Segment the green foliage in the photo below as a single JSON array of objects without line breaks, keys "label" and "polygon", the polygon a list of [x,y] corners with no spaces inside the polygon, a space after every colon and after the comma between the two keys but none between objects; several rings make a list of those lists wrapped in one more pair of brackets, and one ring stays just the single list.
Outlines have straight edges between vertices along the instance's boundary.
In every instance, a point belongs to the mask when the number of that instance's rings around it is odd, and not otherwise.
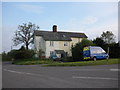
[{"label": "green foliage", "polygon": [[56,62],[50,59],[36,59],[30,58],[32,59],[26,59],[18,60],[14,61],[14,64],[19,65],[33,65],[44,64],[46,64],[42,66],[83,66],[98,65],[104,65],[115,64],[119,64],[120,63],[120,59],[115,59],[103,60],[91,61],[87,61],[73,62]]},{"label": "green foliage", "polygon": [[8,53],[3,52],[2,55],[2,61],[11,61],[12,57],[8,55]]},{"label": "green foliage", "polygon": [[41,50],[43,49],[40,49],[39,52],[39,58],[42,58],[42,55],[46,53],[43,51]]},{"label": "green foliage", "polygon": [[30,58],[32,58],[33,54],[34,56],[34,51],[32,50],[28,50],[23,47],[23,46],[18,50],[10,50],[12,51],[8,52],[8,56],[10,56],[10,57],[15,59],[16,60]]},{"label": "green foliage", "polygon": [[85,39],[84,39],[79,43],[78,43],[73,47],[72,48],[72,52],[73,60],[76,61],[83,60],[83,48],[86,46],[92,46],[96,44],[93,44],[93,42],[89,40]]},{"label": "green foliage", "polygon": [[93,40],[93,44],[94,43],[98,46],[104,47],[105,43],[103,39],[98,37],[97,38]]},{"label": "green foliage", "polygon": [[98,37],[97,38],[93,40],[93,43],[97,45],[95,46],[99,46],[102,47],[107,53],[107,45],[103,39]]},{"label": "green foliage", "polygon": [[109,56],[112,58],[120,58],[120,46],[116,44],[114,45],[109,46]]},{"label": "green foliage", "polygon": [[106,44],[110,44],[116,41],[115,40],[114,38],[115,38],[114,34],[110,31],[106,31],[107,32],[103,32],[101,35],[101,37],[105,42]]},{"label": "green foliage", "polygon": [[14,64],[19,65],[31,65],[42,64],[46,64],[57,63],[50,59],[35,59],[31,58],[33,59],[26,59],[18,60],[14,61]]},{"label": "green foliage", "polygon": [[[110,58],[120,58],[120,48],[119,44],[115,43],[114,40],[115,37],[113,33],[109,31],[105,32],[104,31],[101,35],[101,37],[97,37],[97,38],[93,40],[94,41],[92,42],[98,46],[102,47],[108,54],[109,53]],[[110,52],[108,52],[108,51],[109,51]]]},{"label": "green foliage", "polygon": [[72,57],[67,57],[62,60],[64,62],[73,62],[74,61]]},{"label": "green foliage", "polygon": [[28,58],[32,58],[33,54],[34,54],[33,50],[23,50],[25,51],[19,50],[12,50],[10,54],[11,54],[12,58],[17,59],[23,59]]}]

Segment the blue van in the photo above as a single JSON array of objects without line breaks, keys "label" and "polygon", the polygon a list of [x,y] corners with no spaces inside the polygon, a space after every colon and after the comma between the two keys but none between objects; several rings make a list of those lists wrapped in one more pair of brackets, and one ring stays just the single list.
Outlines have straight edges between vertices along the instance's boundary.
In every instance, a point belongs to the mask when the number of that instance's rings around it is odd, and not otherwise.
[{"label": "blue van", "polygon": [[84,47],[83,50],[83,54],[84,60],[91,59],[95,60],[94,61],[98,59],[108,59],[109,57],[109,56],[101,47],[97,46],[86,46],[88,47]]}]

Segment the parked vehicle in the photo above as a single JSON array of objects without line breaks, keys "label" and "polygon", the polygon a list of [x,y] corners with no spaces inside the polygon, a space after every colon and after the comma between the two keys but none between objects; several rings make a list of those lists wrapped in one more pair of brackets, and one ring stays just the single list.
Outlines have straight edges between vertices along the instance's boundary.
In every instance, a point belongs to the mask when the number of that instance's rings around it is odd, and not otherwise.
[{"label": "parked vehicle", "polygon": [[89,47],[84,47],[83,50],[83,54],[84,60],[91,59],[95,60],[94,61],[98,59],[108,59],[109,57],[109,56],[101,47],[97,46],[87,46]]},{"label": "parked vehicle", "polygon": [[49,57],[55,61],[61,61],[63,60],[56,55],[52,55]]},{"label": "parked vehicle", "polygon": [[50,58],[53,59],[53,60],[58,58],[57,55],[51,55]]}]

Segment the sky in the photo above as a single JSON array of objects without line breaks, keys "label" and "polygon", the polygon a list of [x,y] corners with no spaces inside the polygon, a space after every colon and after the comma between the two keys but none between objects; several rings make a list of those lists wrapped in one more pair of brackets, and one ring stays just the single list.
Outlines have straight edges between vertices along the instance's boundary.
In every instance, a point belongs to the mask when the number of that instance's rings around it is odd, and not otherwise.
[{"label": "sky", "polygon": [[11,50],[11,45],[13,50],[14,49],[20,48],[20,46],[13,46],[13,42],[12,40],[14,36],[14,33],[17,29],[18,31],[18,25],[22,25],[20,24],[31,22],[39,26],[40,28],[40,30],[51,31],[52,31],[52,27],[54,24],[58,26],[58,31],[73,32],[78,32],[85,33],[88,37],[88,39],[92,40],[96,38],[96,37],[100,37],[101,34],[106,31],[112,31],[116,37],[115,39],[117,43],[118,39],[118,3],[116,2],[2,2],[2,5],[0,2],[0,6],[2,6],[2,27],[0,25],[0,28],[2,28],[2,50],[0,52],[6,51],[7,52]]}]

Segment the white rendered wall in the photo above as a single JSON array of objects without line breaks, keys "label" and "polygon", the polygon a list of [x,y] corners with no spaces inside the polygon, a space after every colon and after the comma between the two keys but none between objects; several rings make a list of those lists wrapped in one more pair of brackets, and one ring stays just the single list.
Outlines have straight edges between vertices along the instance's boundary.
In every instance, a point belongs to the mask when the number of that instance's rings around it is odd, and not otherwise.
[{"label": "white rendered wall", "polygon": [[44,39],[40,36],[35,36],[34,41],[35,48],[38,53],[40,49],[45,52],[46,50],[46,46],[45,48],[46,44],[46,43]]},{"label": "white rendered wall", "polygon": [[[59,50],[63,50],[68,53],[68,56],[72,56],[71,50],[72,44],[73,46],[77,44],[75,43],[81,42],[82,38],[72,38],[71,37],[72,41],[52,41],[54,42],[54,46],[50,46],[50,41],[46,41],[42,38],[44,37],[39,36],[35,36],[34,41],[35,47],[37,52],[39,52],[39,51],[41,48],[43,52],[44,50],[46,58],[49,58],[50,54],[50,51]],[[64,42],[67,42],[67,46],[64,46]]]}]

